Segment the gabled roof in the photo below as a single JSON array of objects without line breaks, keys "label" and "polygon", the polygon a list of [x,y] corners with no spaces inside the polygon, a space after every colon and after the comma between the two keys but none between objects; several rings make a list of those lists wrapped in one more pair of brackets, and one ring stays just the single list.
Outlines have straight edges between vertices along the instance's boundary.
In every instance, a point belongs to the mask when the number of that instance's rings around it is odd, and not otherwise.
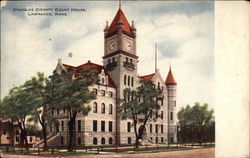
[{"label": "gabled roof", "polygon": [[154,72],[153,74],[151,74],[143,76],[140,76],[138,77],[146,81],[150,81],[153,77],[155,74]]},{"label": "gabled roof", "polygon": [[113,20],[110,26],[108,33],[108,35],[114,33],[112,32],[116,32],[117,30],[117,24],[122,22],[124,26],[123,27],[123,31],[128,32],[126,33],[132,34],[131,31],[131,27],[127,19],[126,18],[126,17],[121,8],[119,8],[116,14],[116,15]]},{"label": "gabled roof", "polygon": [[165,81],[165,84],[175,84],[176,86],[177,83],[174,78],[171,70],[171,68],[170,66],[169,72]]},{"label": "gabled roof", "polygon": [[76,67],[70,65],[64,64],[62,64],[65,68],[66,69],[71,73],[76,73],[80,71],[82,69],[86,71],[91,70],[96,70],[98,74],[100,74],[103,68],[106,76],[107,75],[108,76],[108,80],[109,86],[114,87],[116,87],[114,82],[111,77],[107,72],[103,66],[93,63],[89,61],[87,63],[80,65]]}]

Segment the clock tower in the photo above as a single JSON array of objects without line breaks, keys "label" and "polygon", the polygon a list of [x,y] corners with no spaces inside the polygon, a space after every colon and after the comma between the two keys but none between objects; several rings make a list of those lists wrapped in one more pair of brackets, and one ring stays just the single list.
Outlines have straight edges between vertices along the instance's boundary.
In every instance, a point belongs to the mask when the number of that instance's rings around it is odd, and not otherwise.
[{"label": "clock tower", "polygon": [[123,91],[126,88],[135,89],[137,86],[137,67],[138,57],[136,54],[136,29],[134,25],[134,20],[130,25],[126,17],[121,8],[119,8],[110,26],[106,21],[106,26],[104,30],[104,48],[103,65],[114,81],[117,88],[117,94],[116,94],[118,102],[117,102],[116,106],[117,112],[116,126],[117,130],[117,134],[116,143],[119,144],[122,142],[126,142],[127,136],[124,132],[121,136],[120,131],[126,131],[127,121],[123,120],[120,120],[120,113],[119,111],[121,103],[119,101],[124,96]]}]

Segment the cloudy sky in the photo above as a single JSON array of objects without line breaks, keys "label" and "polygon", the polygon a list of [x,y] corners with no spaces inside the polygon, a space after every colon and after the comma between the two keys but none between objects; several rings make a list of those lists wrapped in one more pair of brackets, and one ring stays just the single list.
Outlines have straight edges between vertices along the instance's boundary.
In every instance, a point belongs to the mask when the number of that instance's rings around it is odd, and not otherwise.
[{"label": "cloudy sky", "polygon": [[[114,1],[105,1],[81,2],[77,1],[67,2],[61,2],[57,1],[53,2],[21,2],[13,1],[7,3],[1,10],[1,98],[6,95],[11,87],[22,83],[39,71],[44,72],[48,77],[56,67],[58,57],[65,63],[77,66],[90,60],[95,63],[102,64],[102,57],[104,54],[104,45],[103,30],[107,19],[110,24],[118,9],[118,2]],[[171,63],[173,73],[178,84],[177,93],[178,98],[177,103],[179,107],[196,102],[207,103],[212,107],[215,107],[214,102],[214,9],[214,2],[196,2],[138,1],[126,1],[122,3],[122,8],[129,22],[134,20],[137,31],[137,55],[139,56],[138,75],[145,75],[154,72],[154,44],[158,42],[158,66],[163,78],[165,79]],[[82,12],[67,12],[67,16],[28,16],[28,11],[13,11],[13,8],[55,8],[81,8],[87,10]],[[73,52],[73,58],[68,57],[69,52]]]}]

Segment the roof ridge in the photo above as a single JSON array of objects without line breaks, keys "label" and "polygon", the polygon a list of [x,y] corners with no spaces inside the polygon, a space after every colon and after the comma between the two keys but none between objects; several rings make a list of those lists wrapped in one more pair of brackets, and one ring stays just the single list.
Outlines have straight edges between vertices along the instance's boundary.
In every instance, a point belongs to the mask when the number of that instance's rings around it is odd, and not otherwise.
[{"label": "roof ridge", "polygon": [[154,73],[146,75],[142,76],[138,76],[141,77],[145,77],[156,74]]}]

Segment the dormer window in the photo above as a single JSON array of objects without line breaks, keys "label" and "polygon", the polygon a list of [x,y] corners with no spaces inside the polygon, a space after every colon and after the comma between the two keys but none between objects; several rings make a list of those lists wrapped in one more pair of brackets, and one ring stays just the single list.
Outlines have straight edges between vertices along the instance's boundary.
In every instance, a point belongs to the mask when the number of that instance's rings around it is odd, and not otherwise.
[{"label": "dormer window", "polygon": [[115,62],[115,58],[113,56],[112,61],[113,64]]},{"label": "dormer window", "polygon": [[102,85],[103,84],[105,83],[105,79],[103,77],[101,80]]},{"label": "dormer window", "polygon": [[126,61],[128,64],[128,58],[126,56]]}]

